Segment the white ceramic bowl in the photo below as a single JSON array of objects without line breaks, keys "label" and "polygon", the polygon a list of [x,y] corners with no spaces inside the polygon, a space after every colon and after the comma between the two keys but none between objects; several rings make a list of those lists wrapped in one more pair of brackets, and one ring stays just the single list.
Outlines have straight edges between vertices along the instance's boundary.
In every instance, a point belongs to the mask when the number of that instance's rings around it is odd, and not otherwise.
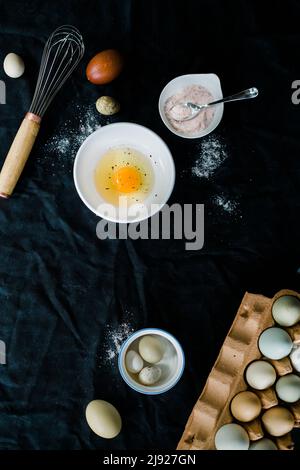
[{"label": "white ceramic bowl", "polygon": [[[119,353],[118,364],[120,373],[125,382],[134,390],[143,394],[154,395],[163,393],[171,389],[180,379],[184,370],[185,362],[184,354],[182,348],[176,338],[167,332],[163,330],[155,328],[145,328],[134,333],[124,342]],[[155,385],[147,386],[140,384],[136,379],[137,376],[127,371],[125,364],[126,353],[130,350],[138,351],[138,345],[140,338],[146,335],[158,336],[160,340],[164,343],[165,351],[163,357],[156,365],[160,367],[162,371],[162,374],[160,379]]]},{"label": "white ceramic bowl", "polygon": [[[161,209],[168,200],[172,192],[175,181],[175,165],[170,150],[161,138],[151,130],[141,125],[123,122],[111,124],[101,127],[89,136],[80,147],[75,158],[73,174],[76,188],[81,199],[89,209],[99,216],[110,221],[120,223],[127,223],[138,222],[152,216]],[[154,173],[154,188],[143,202],[131,205],[130,211],[123,210],[110,205],[99,195],[94,182],[94,172],[101,158],[111,147],[126,146],[137,150],[149,157]]]},{"label": "white ceramic bowl", "polygon": [[174,129],[167,118],[164,110],[165,104],[168,98],[179,92],[186,87],[192,85],[200,85],[206,88],[212,95],[215,101],[216,100],[223,98],[223,95],[219,78],[216,74],[189,74],[176,77],[167,84],[162,91],[159,100],[159,112],[162,120],[168,129],[173,133],[178,136],[189,139],[193,139],[202,137],[212,132],[219,124],[222,118],[224,105],[220,104],[216,106],[214,116],[209,126],[197,134],[193,135],[187,135]]}]

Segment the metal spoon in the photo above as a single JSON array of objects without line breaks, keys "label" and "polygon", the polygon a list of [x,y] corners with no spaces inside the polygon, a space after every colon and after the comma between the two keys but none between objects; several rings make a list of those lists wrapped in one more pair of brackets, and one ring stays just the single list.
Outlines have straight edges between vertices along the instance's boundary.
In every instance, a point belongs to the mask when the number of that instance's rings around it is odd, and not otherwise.
[{"label": "metal spoon", "polygon": [[173,106],[170,111],[175,110],[173,109],[177,107],[186,108],[190,113],[186,117],[176,118],[176,111],[174,117],[172,116],[174,120],[182,122],[190,120],[196,117],[203,109],[222,103],[234,101],[243,100],[249,99],[257,97],[258,93],[258,89],[254,87],[251,88],[247,89],[236,94],[223,98],[222,99],[205,104],[196,104],[191,102],[187,102],[182,104],[177,104]]}]

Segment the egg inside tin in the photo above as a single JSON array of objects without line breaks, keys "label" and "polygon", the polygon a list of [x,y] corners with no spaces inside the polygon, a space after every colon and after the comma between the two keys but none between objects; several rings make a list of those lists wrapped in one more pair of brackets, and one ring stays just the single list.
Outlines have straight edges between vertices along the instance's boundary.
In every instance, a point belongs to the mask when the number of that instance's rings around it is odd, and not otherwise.
[{"label": "egg inside tin", "polygon": [[105,201],[117,207],[120,205],[120,197],[126,198],[126,202],[128,206],[135,203],[143,202],[150,195],[154,182],[154,173],[151,161],[151,157],[146,156],[138,150],[121,146],[123,147],[112,148],[107,151],[100,159],[95,170],[94,180],[97,190]]},{"label": "egg inside tin", "polygon": [[160,367],[154,365],[152,366],[147,366],[142,369],[139,374],[139,379],[141,383],[147,386],[149,386],[153,385],[158,382],[161,376],[161,371]]},{"label": "egg inside tin", "polygon": [[142,358],[150,364],[154,364],[158,362],[162,359],[164,351],[163,345],[159,337],[151,335],[146,335],[141,338],[139,345],[139,352]]},{"label": "egg inside tin", "polygon": [[126,369],[130,372],[134,374],[136,374],[140,372],[143,368],[144,367],[144,363],[142,358],[136,351],[130,350],[126,353],[125,360]]},{"label": "egg inside tin", "polygon": [[[178,367],[178,356],[175,348],[169,340],[159,335],[153,334],[148,334],[137,338],[130,344],[126,352],[124,364],[127,376],[134,383],[148,388],[159,387],[169,382],[172,378]],[[138,368],[128,367],[129,361],[128,363],[128,358],[139,358],[139,368],[141,363],[143,364],[142,368],[138,371]]]}]

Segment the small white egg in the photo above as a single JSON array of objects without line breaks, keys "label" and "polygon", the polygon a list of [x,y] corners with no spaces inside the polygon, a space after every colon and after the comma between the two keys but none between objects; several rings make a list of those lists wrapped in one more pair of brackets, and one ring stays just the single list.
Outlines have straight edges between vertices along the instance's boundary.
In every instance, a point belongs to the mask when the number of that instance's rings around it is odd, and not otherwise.
[{"label": "small white egg", "polygon": [[158,382],[161,376],[161,370],[159,367],[155,366],[147,366],[140,371],[139,375],[139,379],[141,383],[148,386],[149,385],[153,385]]},{"label": "small white egg", "polygon": [[278,450],[277,446],[275,444],[271,439],[267,438],[264,438],[260,439],[251,443],[249,449],[250,450]]},{"label": "small white egg", "polygon": [[288,403],[293,403],[300,400],[300,377],[294,374],[287,374],[287,375],[280,377],[275,386],[278,397],[282,400]]},{"label": "small white egg", "polygon": [[147,362],[153,364],[159,362],[162,358],[164,353],[164,349],[161,340],[156,336],[151,335],[147,335],[142,337],[139,343],[139,352],[143,359]]},{"label": "small white egg", "polygon": [[93,400],[87,405],[86,412],[86,419],[88,424],[94,433],[98,435],[103,438],[110,439],[115,437],[121,432],[122,422],[120,414],[114,406],[108,402],[103,400]]},{"label": "small white egg", "polygon": [[14,53],[9,53],[5,58],[4,60],[3,67],[6,74],[7,75],[12,78],[18,78],[22,76],[24,72],[25,68],[24,62],[22,58],[16,54]]},{"label": "small white egg", "polygon": [[270,387],[275,383],[276,379],[276,373],[275,369],[271,364],[266,361],[262,360],[258,360],[253,362],[247,367],[245,377],[247,382],[249,386],[257,390],[262,390],[266,389]]},{"label": "small white egg", "polygon": [[291,338],[286,331],[280,328],[276,327],[272,327],[267,329],[260,335],[258,343],[259,348],[262,354],[268,358],[274,360],[279,360],[289,355],[293,347],[293,343]]},{"label": "small white egg", "polygon": [[217,432],[215,436],[215,446],[217,450],[248,450],[250,441],[249,442],[249,437],[247,433],[243,427],[237,424],[233,423],[228,423],[230,424],[223,425]]},{"label": "small white egg", "polygon": [[135,351],[131,350],[127,352],[125,360],[126,369],[130,372],[135,374],[140,372],[144,366],[144,363],[142,357]]},{"label": "small white egg", "polygon": [[300,372],[300,343],[294,343],[292,351],[289,357],[290,357],[290,359],[294,369],[298,372]]},{"label": "small white egg", "polygon": [[294,296],[287,295],[279,298],[274,302],[272,309],[272,315],[275,321],[280,325],[285,327],[289,327],[295,325],[300,319],[300,303],[299,299]]}]

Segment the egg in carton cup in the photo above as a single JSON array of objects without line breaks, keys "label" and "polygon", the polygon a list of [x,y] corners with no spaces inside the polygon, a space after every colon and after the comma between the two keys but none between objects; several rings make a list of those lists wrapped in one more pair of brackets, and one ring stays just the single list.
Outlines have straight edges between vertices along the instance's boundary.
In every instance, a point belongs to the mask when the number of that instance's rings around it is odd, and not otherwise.
[{"label": "egg in carton cup", "polygon": [[299,375],[300,353],[300,294],[290,290],[281,290],[271,299],[261,295],[246,293],[242,301],[235,318],[201,394],[192,411],[178,446],[178,450],[240,449],[267,450],[292,450],[294,446],[290,432],[295,427],[300,427],[300,379]]}]

